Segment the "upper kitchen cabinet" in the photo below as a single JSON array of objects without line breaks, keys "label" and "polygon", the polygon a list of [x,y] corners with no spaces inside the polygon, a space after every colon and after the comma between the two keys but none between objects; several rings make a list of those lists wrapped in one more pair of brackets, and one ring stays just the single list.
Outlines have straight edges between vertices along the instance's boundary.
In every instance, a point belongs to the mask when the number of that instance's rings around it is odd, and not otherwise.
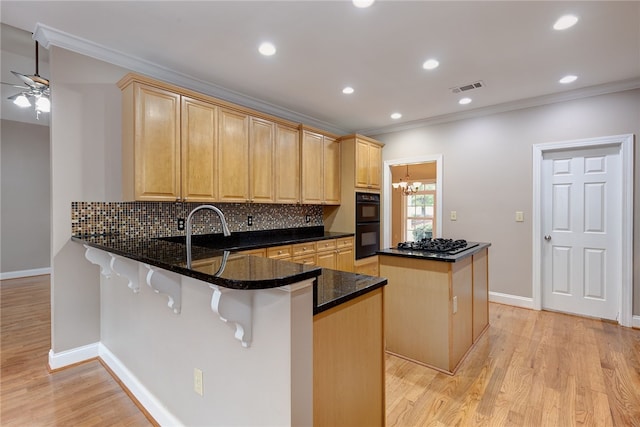
[{"label": "upper kitchen cabinet", "polygon": [[274,172],[276,139],[276,126],[274,122],[258,118],[251,117],[249,137],[250,137],[249,150],[250,155],[249,162],[249,196],[251,202],[260,203],[273,203],[275,200]]},{"label": "upper kitchen cabinet", "polygon": [[339,205],[341,190],[340,166],[341,162],[340,143],[336,138],[303,127],[302,134],[301,154],[302,160],[302,203],[311,204]]},{"label": "upper kitchen cabinet", "polygon": [[347,165],[351,162],[354,166],[353,184],[355,188],[375,190],[380,190],[381,186],[382,154],[382,148],[383,144],[373,139],[360,135],[355,134],[342,137],[341,140],[344,160]]},{"label": "upper kitchen cabinet", "polygon": [[278,124],[276,128],[275,161],[275,193],[276,203],[296,204],[300,202],[300,130],[296,127],[291,127]]},{"label": "upper kitchen cabinet", "polygon": [[172,90],[155,85],[153,81],[129,74],[119,82],[122,93],[122,123],[123,139],[122,144],[123,200],[158,201],[208,201],[215,200],[216,135],[218,106],[184,96]]},{"label": "upper kitchen cabinet", "polygon": [[250,202],[249,191],[249,124],[250,118],[248,114],[224,108],[220,110],[219,125],[219,139],[218,150],[219,156],[218,179],[218,187],[219,201],[226,202]]}]

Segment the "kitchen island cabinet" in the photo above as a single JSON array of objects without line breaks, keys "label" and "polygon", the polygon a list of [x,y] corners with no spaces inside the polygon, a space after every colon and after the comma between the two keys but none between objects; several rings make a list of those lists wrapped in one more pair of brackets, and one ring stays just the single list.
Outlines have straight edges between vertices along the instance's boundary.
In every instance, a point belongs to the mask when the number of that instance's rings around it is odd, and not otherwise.
[{"label": "kitchen island cabinet", "polygon": [[480,244],[474,248],[453,257],[434,256],[418,251],[405,252],[393,249],[378,251],[380,275],[388,279],[388,285],[385,289],[385,330],[386,348],[388,352],[447,373],[453,374],[469,350],[488,326],[488,244]]}]

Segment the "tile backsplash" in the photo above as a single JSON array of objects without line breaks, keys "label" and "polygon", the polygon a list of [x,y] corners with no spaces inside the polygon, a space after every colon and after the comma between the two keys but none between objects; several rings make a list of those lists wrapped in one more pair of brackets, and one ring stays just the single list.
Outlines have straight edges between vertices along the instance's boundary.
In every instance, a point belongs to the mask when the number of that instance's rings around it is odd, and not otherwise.
[{"label": "tile backsplash", "polygon": [[[178,218],[186,219],[190,211],[203,203],[141,202],[72,202],[71,211],[72,235],[77,236],[112,234],[118,234],[129,237],[162,237],[184,235],[184,230],[178,231]],[[323,211],[321,206],[313,205],[251,204],[217,203],[214,205],[223,211],[231,232],[267,230],[272,229],[317,226],[323,226]],[[221,233],[220,220],[214,212],[204,210],[195,214],[193,224],[193,234]],[[253,225],[248,227],[248,216],[252,216]]]}]

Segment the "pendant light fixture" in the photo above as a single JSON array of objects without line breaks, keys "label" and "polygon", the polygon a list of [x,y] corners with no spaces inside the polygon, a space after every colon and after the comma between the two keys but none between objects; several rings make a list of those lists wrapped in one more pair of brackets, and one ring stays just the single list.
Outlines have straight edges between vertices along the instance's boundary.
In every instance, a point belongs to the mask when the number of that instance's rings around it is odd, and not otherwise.
[{"label": "pendant light fixture", "polygon": [[401,191],[403,195],[407,196],[416,193],[419,189],[419,187],[423,184],[419,181],[415,181],[410,185],[409,165],[406,165],[406,175],[404,179],[400,179],[399,182],[393,183],[392,184],[393,189]]}]

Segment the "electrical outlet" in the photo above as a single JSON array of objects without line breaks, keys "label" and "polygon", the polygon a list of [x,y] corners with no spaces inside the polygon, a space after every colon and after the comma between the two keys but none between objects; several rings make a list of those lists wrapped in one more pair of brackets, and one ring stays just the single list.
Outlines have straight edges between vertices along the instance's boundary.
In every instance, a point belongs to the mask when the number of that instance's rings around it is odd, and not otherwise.
[{"label": "electrical outlet", "polygon": [[185,229],[185,219],[183,218],[178,218],[177,221],[177,227],[179,231],[181,231]]},{"label": "electrical outlet", "polygon": [[455,211],[451,211],[450,213],[450,217],[451,221],[456,221],[457,219],[457,212]]},{"label": "electrical outlet", "polygon": [[250,214],[247,218],[247,224],[248,226],[252,226],[253,224],[253,216],[251,215]]},{"label": "electrical outlet", "polygon": [[201,370],[197,368],[194,368],[194,391],[201,396],[203,396],[203,374]]},{"label": "electrical outlet", "polygon": [[453,314],[456,314],[458,310],[458,303],[457,296],[454,296],[453,299],[453,309],[452,307]]},{"label": "electrical outlet", "polygon": [[515,216],[515,221],[518,222],[524,222],[524,213],[521,211],[516,211]]},{"label": "electrical outlet", "polygon": [[306,215],[305,218],[305,222],[308,223],[311,221],[311,217],[310,215]]}]

